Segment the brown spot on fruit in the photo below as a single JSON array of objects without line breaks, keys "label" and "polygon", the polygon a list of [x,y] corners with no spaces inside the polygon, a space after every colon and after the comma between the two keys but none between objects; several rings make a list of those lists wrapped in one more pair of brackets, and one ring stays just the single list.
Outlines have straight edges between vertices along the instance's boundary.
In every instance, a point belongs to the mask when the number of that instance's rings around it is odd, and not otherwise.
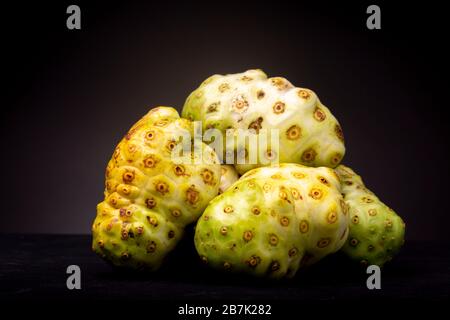
[{"label": "brown spot on fruit", "polygon": [[171,140],[169,140],[166,145],[166,149],[169,151],[173,151],[173,150],[175,147],[177,143],[175,141]]},{"label": "brown spot on fruit", "polygon": [[291,188],[291,192],[292,196],[295,200],[297,200],[301,199],[301,196],[298,190],[294,188]]},{"label": "brown spot on fruit", "polygon": [[208,260],[206,256],[201,256],[201,260],[204,264],[208,264]]},{"label": "brown spot on fruit", "polygon": [[286,226],[285,227],[289,225],[289,218],[285,216],[284,216],[280,219],[280,223],[282,226]]},{"label": "brown spot on fruit", "polygon": [[339,139],[340,140],[343,142],[344,142],[344,136],[341,126],[338,124],[336,124],[335,127],[335,131],[336,135]]},{"label": "brown spot on fruit", "polygon": [[360,242],[355,238],[351,238],[349,241],[349,244],[354,247]]},{"label": "brown spot on fruit", "polygon": [[231,268],[231,264],[229,262],[225,262],[224,261],[223,266],[225,270],[230,270]]},{"label": "brown spot on fruit", "polygon": [[341,160],[342,159],[342,155],[340,153],[336,153],[331,159],[331,161],[334,166],[338,164]]},{"label": "brown spot on fruit", "polygon": [[232,110],[239,113],[242,113],[247,110],[249,105],[248,102],[243,95],[240,95],[238,96],[232,100],[231,104],[232,106]]},{"label": "brown spot on fruit", "polygon": [[174,168],[174,172],[177,176],[181,176],[185,174],[185,167],[182,165],[175,165]]},{"label": "brown spot on fruit", "polygon": [[269,241],[270,245],[275,246],[278,244],[278,238],[275,234],[271,234],[269,237]]},{"label": "brown spot on fruit", "polygon": [[232,213],[234,210],[232,206],[230,205],[228,205],[224,207],[223,211],[226,213]]},{"label": "brown spot on fruit", "polygon": [[291,248],[288,253],[289,257],[293,257],[294,256],[298,253],[298,249],[294,247],[295,248]]},{"label": "brown spot on fruit", "polygon": [[131,183],[133,180],[135,176],[133,172],[129,171],[128,171],[123,174],[122,178],[125,183]]},{"label": "brown spot on fruit", "polygon": [[203,171],[201,173],[202,178],[204,183],[208,185],[214,185],[214,174],[211,170],[207,169],[203,169]]},{"label": "brown spot on fruit", "polygon": [[155,188],[160,194],[165,195],[168,191],[169,193],[169,186],[163,181],[158,181],[156,182],[155,183]]},{"label": "brown spot on fruit", "polygon": [[260,258],[259,257],[254,255],[255,256],[251,256],[247,261],[247,264],[251,267],[253,268],[257,266],[260,262]]},{"label": "brown spot on fruit", "polygon": [[322,184],[329,186],[330,184],[328,180],[324,177],[323,176],[319,176],[318,179]]},{"label": "brown spot on fruit", "polygon": [[153,155],[149,155],[148,157],[143,160],[144,166],[147,168],[154,168],[156,165],[158,161],[156,157]]},{"label": "brown spot on fruit", "polygon": [[331,224],[336,222],[337,220],[337,215],[336,211],[333,210],[329,212],[327,216],[327,222]]},{"label": "brown spot on fruit", "polygon": [[187,189],[186,194],[186,198],[187,202],[191,204],[191,205],[195,205],[199,200],[200,199],[199,195],[199,191],[197,191],[195,186],[193,185]]},{"label": "brown spot on fruit", "polygon": [[280,269],[280,265],[279,262],[275,261],[272,261],[270,266],[270,270],[274,272],[275,271],[279,270]]},{"label": "brown spot on fruit", "polygon": [[321,199],[323,195],[323,194],[322,190],[321,190],[317,188],[314,188],[309,192],[309,196],[314,199],[317,200]]},{"label": "brown spot on fruit", "polygon": [[227,232],[228,230],[226,226],[222,226],[220,229],[220,233],[225,236],[226,234],[227,236]]},{"label": "brown spot on fruit", "polygon": [[309,225],[307,221],[306,220],[302,220],[299,225],[299,229],[301,233],[305,233],[308,232],[309,229]]},{"label": "brown spot on fruit", "polygon": [[228,83],[223,83],[221,84],[220,84],[218,88],[219,92],[223,93],[224,92],[230,89],[230,87]]},{"label": "brown spot on fruit", "polygon": [[149,223],[150,224],[155,227],[159,224],[158,223],[157,219],[153,217],[147,216],[147,218],[146,216],[147,220]]},{"label": "brown spot on fruit", "polygon": [[145,138],[148,140],[154,140],[156,136],[156,134],[155,130],[150,130],[146,133]]},{"label": "brown spot on fruit", "polygon": [[156,205],[156,200],[153,198],[149,198],[145,200],[145,201],[147,208],[151,209],[155,207]]},{"label": "brown spot on fruit", "polygon": [[181,210],[177,209],[173,209],[171,213],[172,215],[173,216],[177,218],[181,216],[182,213]]},{"label": "brown spot on fruit", "polygon": [[175,234],[176,233],[172,230],[171,229],[168,233],[168,238],[170,239],[174,238]]},{"label": "brown spot on fruit", "polygon": [[306,149],[303,153],[301,158],[303,162],[305,162],[309,163],[314,161],[317,154],[317,152],[312,148]]},{"label": "brown spot on fruit", "polygon": [[155,121],[154,125],[159,127],[163,127],[168,126],[166,125],[170,122],[169,121],[168,119],[157,119],[159,120]]},{"label": "brown spot on fruit", "polygon": [[354,224],[358,224],[359,222],[359,217],[356,215],[355,214],[352,218],[352,223]]},{"label": "brown spot on fruit", "polygon": [[314,115],[313,113],[315,119],[320,122],[324,121],[326,117],[326,116],[325,112],[319,107],[317,105],[314,111]]},{"label": "brown spot on fruit", "polygon": [[300,98],[305,99],[305,100],[310,98],[311,94],[307,90],[301,89],[297,91],[299,92],[297,93]]},{"label": "brown spot on fruit", "polygon": [[276,87],[277,87],[278,90],[282,90],[288,88],[289,86],[289,85],[286,81],[286,80],[280,77],[272,77],[274,78],[270,78],[271,84]]},{"label": "brown spot on fruit", "polygon": [[146,248],[147,253],[152,253],[156,251],[156,247],[157,247],[156,243],[154,241],[150,241],[152,242],[149,242]]},{"label": "brown spot on fruit", "polygon": [[317,245],[319,248],[323,248],[327,247],[330,243],[331,242],[330,238],[323,238],[318,241]]},{"label": "brown spot on fruit", "polygon": [[241,77],[240,80],[244,82],[248,82],[253,80],[254,79],[248,76],[245,75]]},{"label": "brown spot on fruit", "polygon": [[220,104],[220,102],[217,102],[210,104],[207,109],[207,113],[209,113],[216,112]]},{"label": "brown spot on fruit", "polygon": [[249,241],[253,238],[253,234],[252,232],[248,230],[249,231],[245,231],[243,234],[243,239],[248,242]]},{"label": "brown spot on fruit", "polygon": [[251,209],[251,212],[255,215],[259,215],[261,211],[259,207],[255,206]]},{"label": "brown spot on fruit", "polygon": [[262,100],[260,99],[264,98],[265,94],[266,93],[262,90],[258,90],[256,94],[258,100]]},{"label": "brown spot on fruit", "polygon": [[259,133],[259,131],[262,127],[263,118],[262,117],[258,117],[258,118],[249,124],[248,129],[251,129],[255,130],[256,133]]},{"label": "brown spot on fruit", "polygon": [[284,112],[285,110],[285,104],[283,102],[279,101],[277,102],[273,105],[273,112],[276,114],[280,114]]},{"label": "brown spot on fruit", "polygon": [[293,125],[287,130],[286,135],[289,140],[296,140],[300,138],[301,134],[301,129],[299,126],[295,125]]},{"label": "brown spot on fruit", "polygon": [[365,203],[373,203],[374,200],[372,198],[366,197],[362,197],[362,198],[361,200]]},{"label": "brown spot on fruit", "polygon": [[368,212],[369,215],[372,216],[376,216],[377,214],[377,210],[375,209],[369,209]]},{"label": "brown spot on fruit", "polygon": [[121,259],[125,261],[125,260],[129,260],[131,256],[130,255],[128,252],[123,252],[121,255]]}]

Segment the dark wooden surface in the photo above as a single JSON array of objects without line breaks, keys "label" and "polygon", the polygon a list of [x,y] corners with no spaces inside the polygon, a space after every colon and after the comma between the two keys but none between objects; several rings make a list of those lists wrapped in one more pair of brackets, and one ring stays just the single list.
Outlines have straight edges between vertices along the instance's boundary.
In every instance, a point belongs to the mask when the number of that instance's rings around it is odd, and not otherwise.
[{"label": "dark wooden surface", "polygon": [[[216,302],[244,300],[253,301],[276,301],[295,300],[301,302],[372,301],[376,300],[393,301],[411,301],[422,300],[438,302],[448,300],[450,284],[450,246],[445,244],[407,242],[399,256],[382,270],[382,290],[368,290],[366,286],[367,274],[338,254],[327,258],[318,264],[297,274],[296,278],[288,281],[272,281],[227,275],[210,270],[199,262],[190,241],[186,241],[171,256],[160,272],[149,274],[125,273],[112,268],[90,251],[90,236],[60,235],[0,235],[2,247],[0,251],[0,277],[2,301],[78,301],[145,300],[150,302],[156,300],[175,301],[205,301]],[[73,264],[81,267],[82,290],[67,290],[66,285],[66,267]]]}]

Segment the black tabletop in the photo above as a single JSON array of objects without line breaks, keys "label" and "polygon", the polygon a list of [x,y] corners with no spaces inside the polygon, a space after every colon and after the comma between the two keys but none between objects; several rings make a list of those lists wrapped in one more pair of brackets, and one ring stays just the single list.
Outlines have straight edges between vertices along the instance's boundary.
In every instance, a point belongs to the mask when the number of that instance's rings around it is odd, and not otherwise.
[{"label": "black tabletop", "polygon": [[[214,271],[200,263],[192,244],[187,238],[171,255],[161,271],[149,274],[123,272],[110,266],[92,252],[90,248],[91,237],[87,235],[1,235],[2,250],[0,250],[0,278],[3,301],[83,301],[138,300],[182,303],[237,301],[281,302],[285,301],[312,302],[361,301],[365,300],[404,301],[424,300],[429,301],[448,301],[450,284],[450,245],[422,242],[407,242],[399,255],[381,271],[381,290],[369,290],[366,285],[368,274],[343,256],[336,254],[325,259],[309,269],[300,271],[294,279],[279,281],[272,281],[225,274]],[[66,273],[68,265],[78,265],[81,271],[81,289],[68,290],[66,283],[69,274]]]}]

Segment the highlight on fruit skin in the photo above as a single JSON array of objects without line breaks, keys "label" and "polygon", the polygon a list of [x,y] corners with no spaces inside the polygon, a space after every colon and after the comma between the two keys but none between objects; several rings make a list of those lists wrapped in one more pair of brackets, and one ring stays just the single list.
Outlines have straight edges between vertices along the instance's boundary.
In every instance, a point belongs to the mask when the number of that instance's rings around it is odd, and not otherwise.
[{"label": "highlight on fruit skin", "polygon": [[230,165],[221,165],[221,175],[219,187],[219,194],[223,193],[224,192],[235,182],[239,179],[239,176],[234,166]]},{"label": "highlight on fruit skin", "polygon": [[393,258],[397,254],[404,243],[405,228],[405,224],[401,218],[390,208],[386,205],[372,192],[366,188],[360,176],[355,173],[352,169],[343,165],[339,165],[335,170],[341,180],[344,197],[346,203],[350,209],[350,213],[349,236],[342,250],[346,255],[364,265],[375,265],[382,266]]},{"label": "highlight on fruit skin", "polygon": [[113,265],[132,268],[154,270],[158,269],[166,256],[176,245],[181,238],[186,225],[197,220],[211,199],[217,195],[220,181],[221,169],[218,157],[210,147],[201,142],[202,158],[200,164],[176,163],[172,160],[171,153],[179,142],[174,137],[185,131],[193,132],[192,124],[189,120],[181,119],[175,109],[168,107],[159,107],[151,110],[131,128],[115,149],[114,153],[106,168],[106,177],[104,199],[97,207],[97,215],[92,226],[93,239],[92,248],[96,253]]},{"label": "highlight on fruit skin", "polygon": [[214,268],[231,272],[239,272],[257,276],[273,278],[293,277],[299,268],[315,263],[327,255],[337,251],[344,245],[348,232],[348,220],[347,207],[342,199],[340,181],[332,169],[323,167],[311,168],[296,164],[281,164],[280,166],[262,167],[249,171],[222,194],[211,201],[196,225],[195,245],[201,260]]},{"label": "highlight on fruit skin", "polygon": [[[238,136],[237,129],[252,130],[260,137],[267,128],[269,135],[255,146],[258,151],[256,163],[234,164],[238,172],[242,174],[249,170],[260,166],[277,163],[298,163],[310,166],[325,166],[334,168],[339,164],[345,154],[344,137],[341,127],[336,119],[327,107],[323,105],[317,96],[312,90],[295,87],[287,80],[281,77],[268,78],[262,70],[249,70],[243,73],[223,75],[214,75],[205,80],[197,89],[190,94],[185,103],[182,113],[183,117],[191,120],[202,121],[203,130],[214,128],[224,133],[228,130],[234,139],[234,154],[241,154],[249,161],[248,154],[254,144],[247,141],[240,141]],[[278,129],[278,141],[271,136],[272,129]],[[278,150],[272,144],[272,137],[279,146]]]}]

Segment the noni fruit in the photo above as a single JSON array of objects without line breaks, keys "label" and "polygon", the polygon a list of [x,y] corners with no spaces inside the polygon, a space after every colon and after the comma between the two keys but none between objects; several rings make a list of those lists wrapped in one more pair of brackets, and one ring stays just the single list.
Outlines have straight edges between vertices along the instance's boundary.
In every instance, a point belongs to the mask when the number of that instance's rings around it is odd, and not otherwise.
[{"label": "noni fruit", "polygon": [[[222,141],[222,152],[217,151],[220,157],[228,157],[224,150],[231,151],[233,158],[240,154],[242,161],[233,160],[237,170],[241,175],[252,168],[275,163],[298,163],[310,166],[320,166],[335,167],[339,164],[345,153],[344,138],[341,127],[336,119],[327,107],[323,105],[315,93],[308,89],[295,87],[286,79],[279,77],[268,78],[262,70],[249,70],[243,73],[224,75],[214,75],[205,80],[197,89],[190,94],[185,103],[182,114],[184,118],[201,121],[203,130],[214,128],[223,133],[228,132],[229,136],[223,135],[223,140],[227,137],[228,141]],[[249,142],[239,130],[251,131],[258,138],[257,143]],[[231,139],[231,147],[225,148]],[[224,158],[222,162],[231,163]]]},{"label": "noni fruit", "polygon": [[106,184],[103,201],[97,205],[97,215],[92,226],[93,238],[92,247],[95,252],[114,265],[142,269],[157,270],[164,258],[176,245],[182,236],[185,226],[197,220],[211,199],[217,196],[221,172],[219,160],[212,148],[200,142],[201,154],[192,151],[187,157],[198,162],[178,163],[173,161],[172,152],[180,141],[177,137],[186,132],[192,133],[193,127],[189,120],[181,119],[175,109],[167,107],[159,107],[151,110],[131,128],[116,148],[113,155],[106,168]]},{"label": "noni fruit", "polygon": [[376,195],[366,188],[360,176],[355,173],[352,169],[343,165],[339,165],[335,170],[342,182],[342,191],[344,195],[344,199],[349,207],[350,216],[349,235],[346,243],[343,248],[343,253],[365,265],[375,265],[382,266],[394,256],[400,249],[404,242],[405,224],[401,218],[390,208],[382,202]]},{"label": "noni fruit", "polygon": [[297,164],[282,164],[278,166],[263,167],[251,170],[243,176],[226,191],[211,201],[196,225],[195,244],[198,253],[203,261],[215,268],[274,278],[292,277],[301,266],[309,265],[340,249],[345,242],[348,232],[348,222],[347,207],[342,197],[339,179],[332,169],[325,167],[312,168]]}]

